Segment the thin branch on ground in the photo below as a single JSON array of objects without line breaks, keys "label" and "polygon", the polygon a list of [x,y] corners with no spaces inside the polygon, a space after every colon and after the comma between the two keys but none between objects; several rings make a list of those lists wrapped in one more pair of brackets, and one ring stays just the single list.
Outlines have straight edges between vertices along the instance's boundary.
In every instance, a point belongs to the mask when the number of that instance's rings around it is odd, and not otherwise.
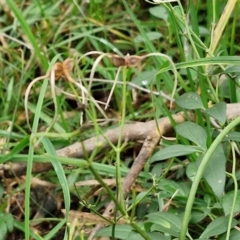
[{"label": "thin branch on ground", "polygon": [[[65,157],[81,158],[85,156],[85,154],[89,154],[99,146],[103,149],[109,147],[109,141],[113,144],[117,144],[120,129],[118,128],[108,130],[102,135],[95,136],[86,140],[81,142],[77,142],[67,147],[60,149],[56,151],[58,156]],[[173,128],[168,117],[165,117],[158,120],[156,126],[156,121],[154,120],[146,122],[138,122],[125,125],[123,129],[122,136],[122,142],[126,139],[129,141],[144,141],[151,131],[155,132],[159,130],[157,129],[162,129],[162,133],[166,133]],[[4,175],[8,177],[19,176],[24,175],[26,170],[26,164],[22,162],[18,163],[14,162],[12,163],[8,163],[0,166],[0,170],[4,172]],[[39,163],[35,162],[33,165],[32,173],[38,173],[47,171],[53,167],[49,162]],[[175,122],[178,123],[184,121],[185,117],[184,113],[181,112],[172,116]],[[191,113],[188,115],[192,117]]]}]

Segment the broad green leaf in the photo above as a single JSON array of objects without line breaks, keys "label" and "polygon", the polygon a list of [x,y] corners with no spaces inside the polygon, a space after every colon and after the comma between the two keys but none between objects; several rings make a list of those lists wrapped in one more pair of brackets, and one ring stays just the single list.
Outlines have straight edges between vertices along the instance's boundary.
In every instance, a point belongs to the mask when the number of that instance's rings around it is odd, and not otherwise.
[{"label": "broad green leaf", "polygon": [[151,231],[156,232],[164,233],[165,234],[169,234],[170,236],[179,237],[179,232],[181,231],[176,231],[175,229],[171,228],[166,228],[158,224],[156,224],[154,223],[151,228]]},{"label": "broad green leaf", "polygon": [[[146,232],[150,232],[151,230],[151,228],[153,224],[152,222],[145,221],[144,224],[144,229]],[[144,218],[146,215],[145,213]],[[156,212],[156,211],[155,210],[155,212]]]},{"label": "broad green leaf", "polygon": [[203,103],[200,96],[196,93],[194,92],[190,92],[182,95],[177,99],[176,100],[176,104],[180,107],[186,109],[204,109]]},{"label": "broad green leaf", "polygon": [[178,134],[193,142],[197,145],[205,150],[206,148],[207,136],[206,132],[202,127],[195,123],[188,121],[186,121],[176,126],[176,130]]},{"label": "broad green leaf", "polygon": [[219,122],[223,124],[225,123],[227,118],[226,113],[226,103],[222,102],[220,103],[218,103],[212,106],[211,108],[207,109],[206,109],[205,113],[219,121]]},{"label": "broad green leaf", "polygon": [[224,141],[231,141],[229,140],[233,141],[237,141],[240,142],[240,133],[238,132],[231,132],[227,134],[223,140]]},{"label": "broad green leaf", "polygon": [[[205,179],[212,189],[215,195],[220,198],[222,197],[224,190],[225,183],[226,179],[226,173],[225,175],[226,167],[226,160],[223,149],[222,145],[219,145],[214,152],[211,157],[208,163],[207,164],[203,174],[203,178]],[[197,163],[199,163],[199,159],[198,158]]]},{"label": "broad green leaf", "polygon": [[9,232],[13,231],[14,225],[14,219],[12,214],[6,213],[5,214],[5,219],[8,231],[11,231]]},{"label": "broad green leaf", "polygon": [[[146,34],[149,40],[152,41],[158,39],[162,37],[162,34],[159,32],[147,32]],[[135,43],[145,42],[145,38],[141,35],[138,35],[134,40]]]},{"label": "broad green leaf", "polygon": [[13,227],[14,221],[14,219],[12,214],[8,213],[1,213],[0,216],[0,221],[1,221],[5,222],[8,230],[11,231],[12,231],[14,226]]},{"label": "broad green leaf", "polygon": [[136,198],[136,201],[141,201],[142,200],[147,196],[148,192],[147,191],[143,191],[139,193]]},{"label": "broad green leaf", "polygon": [[155,177],[160,177],[162,173],[163,169],[163,164],[165,163],[158,163],[154,164],[154,165],[151,171],[151,174],[157,176]]},{"label": "broad green leaf", "polygon": [[190,183],[188,182],[184,182],[174,181],[169,179],[163,178],[162,180],[161,178],[159,185],[158,184],[158,189],[163,190],[171,195],[171,196],[178,191],[176,196],[188,196],[190,191]]},{"label": "broad green leaf", "polygon": [[225,74],[232,73],[240,73],[240,66],[231,66],[225,69],[225,70],[221,72],[222,74],[225,73]]},{"label": "broad green leaf", "polygon": [[[233,240],[239,240],[240,238],[240,232],[238,230],[234,229],[233,228],[230,232],[230,238],[228,239]],[[226,234],[223,234],[222,236],[217,239],[220,240],[226,240],[227,238],[226,239]]]},{"label": "broad green leaf", "polygon": [[170,228],[170,227],[180,231],[181,227],[182,220],[181,219],[178,215],[172,213],[166,212],[154,212],[156,213],[151,213],[146,216],[149,222],[152,222],[157,224],[162,225],[163,221],[162,223],[162,220],[169,222],[168,223],[167,225],[164,221],[164,227]]},{"label": "broad green leaf", "polygon": [[[114,232],[116,240],[117,239],[127,239],[130,233],[133,229],[132,226],[124,224],[122,225],[116,225],[114,228]],[[106,227],[97,232],[98,233],[94,236],[112,236],[113,231],[112,226],[107,226],[109,227]]]},{"label": "broad green leaf", "polygon": [[[233,205],[234,191],[232,191],[227,193],[223,196],[222,201],[222,205],[224,212],[225,215],[228,215],[231,211],[231,209]],[[234,208],[234,213],[240,212],[240,190],[237,191],[237,196]]]},{"label": "broad green leaf", "polygon": [[154,221],[150,219],[148,219],[148,221],[152,221],[153,223],[158,224],[167,229],[171,229],[171,225],[170,222],[160,217],[161,218],[159,218],[155,221]]},{"label": "broad green leaf", "polygon": [[[223,216],[214,220],[209,224],[200,237],[201,238],[207,238],[219,235],[226,232],[228,227],[229,217],[227,216]],[[232,219],[232,223],[231,227],[237,226],[238,222],[236,219]]]},{"label": "broad green leaf", "polygon": [[0,221],[0,240],[4,240],[5,238],[6,232],[7,234],[7,229],[6,224],[2,221]]},{"label": "broad green leaf", "polygon": [[191,213],[191,223],[197,223],[201,221],[211,212],[210,209],[205,208],[209,211],[206,211],[202,212],[204,211],[193,210]]},{"label": "broad green leaf", "polygon": [[5,234],[6,236],[7,231],[10,231],[10,233],[13,229],[14,218],[13,218],[12,214],[6,213],[0,213],[0,240],[6,239],[5,238]]},{"label": "broad green leaf", "polygon": [[182,156],[190,154],[196,152],[200,152],[203,150],[196,146],[188,146],[177,144],[175,145],[168,146],[157,152],[151,157],[150,162],[151,163],[156,162],[154,161],[159,161],[174,157]]},{"label": "broad green leaf", "polygon": [[155,212],[157,213],[152,213],[147,215],[147,222],[151,222],[154,223],[151,228],[152,231],[156,231],[164,233],[167,233],[178,238],[181,227],[181,222],[182,222],[180,217],[172,213],[164,212]]},{"label": "broad green leaf", "polygon": [[162,19],[166,21],[168,18],[168,13],[165,7],[163,6],[157,6],[149,8],[149,10],[150,14],[151,14],[156,17]]},{"label": "broad green leaf", "polygon": [[195,176],[198,168],[197,167],[196,163],[194,162],[190,162],[187,166],[186,173],[187,177],[192,181],[194,181]]}]

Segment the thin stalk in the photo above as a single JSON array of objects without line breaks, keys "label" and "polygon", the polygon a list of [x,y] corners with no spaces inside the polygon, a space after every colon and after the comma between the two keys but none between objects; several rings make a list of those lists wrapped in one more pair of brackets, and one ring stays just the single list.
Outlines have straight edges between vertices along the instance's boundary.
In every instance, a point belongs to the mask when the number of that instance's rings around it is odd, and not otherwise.
[{"label": "thin stalk", "polygon": [[146,240],[150,240],[153,238],[151,238],[147,235],[146,231],[139,227],[135,222],[132,222],[130,223],[131,225],[136,231],[137,232]]},{"label": "thin stalk", "polygon": [[[27,166],[26,179],[25,198],[25,205],[24,203],[25,211],[24,213],[25,215],[24,221],[25,219],[24,225],[25,239],[30,239],[30,229],[29,231],[30,225],[30,206],[31,186],[31,175],[33,162],[34,148],[35,143],[34,142],[35,137],[35,133],[37,133],[38,128],[38,124],[40,116],[40,111],[37,111],[34,118],[32,130],[32,135],[31,133],[29,148]],[[43,103],[44,95],[44,94],[47,88],[48,80],[44,80],[41,91],[41,93],[38,100],[37,108],[40,109]]]},{"label": "thin stalk", "polygon": [[127,90],[126,85],[127,87],[126,81],[127,83],[126,71],[127,71],[126,67],[123,67],[123,80],[122,97],[122,104],[121,119],[119,135],[117,146],[115,150],[116,152],[116,180],[117,188],[118,198],[122,207],[125,209],[124,204],[124,199],[122,187],[121,174],[121,170],[120,172],[121,166],[121,158],[120,154],[122,149],[121,144],[122,146],[122,134],[125,122],[126,112],[126,104],[127,94]]},{"label": "thin stalk", "polygon": [[214,31],[216,23],[216,11],[215,13],[216,9],[216,4],[215,0],[211,0],[212,4],[212,16],[211,31],[211,36],[209,49],[212,49],[213,43],[215,41],[214,36]]},{"label": "thin stalk", "polygon": [[[236,35],[237,23],[239,14],[240,4],[237,4],[234,17],[232,24],[232,28],[230,41],[230,55],[233,55],[234,53],[234,49],[235,45],[234,43]],[[229,83],[230,97],[231,103],[237,102],[236,86],[235,81],[230,80]]]},{"label": "thin stalk", "polygon": [[232,222],[232,220],[234,216],[234,210],[237,198],[238,192],[238,183],[236,177],[236,155],[234,147],[234,143],[231,143],[231,147],[233,159],[232,173],[231,174],[227,174],[231,177],[232,177],[234,185],[234,192],[232,205],[230,214],[229,215],[229,219],[227,231],[226,238],[226,240],[229,240],[230,238],[230,234]]},{"label": "thin stalk", "polygon": [[96,179],[106,191],[111,198],[113,202],[114,202],[116,206],[123,216],[127,215],[125,210],[122,206],[118,201],[118,200],[115,196],[111,189],[108,186],[102,179],[102,178],[94,168],[90,162],[89,166],[88,166],[91,171]]}]

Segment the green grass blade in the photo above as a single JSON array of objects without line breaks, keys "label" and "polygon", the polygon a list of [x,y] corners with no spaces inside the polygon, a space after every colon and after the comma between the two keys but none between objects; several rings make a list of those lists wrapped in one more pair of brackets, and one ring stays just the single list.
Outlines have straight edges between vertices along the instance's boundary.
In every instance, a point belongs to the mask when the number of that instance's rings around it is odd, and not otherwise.
[{"label": "green grass blade", "polygon": [[7,4],[14,14],[19,22],[22,28],[29,40],[35,52],[37,57],[41,63],[45,71],[46,71],[48,66],[47,59],[42,54],[38,46],[38,44],[35,37],[32,32],[24,17],[21,12],[12,0],[6,0]]}]

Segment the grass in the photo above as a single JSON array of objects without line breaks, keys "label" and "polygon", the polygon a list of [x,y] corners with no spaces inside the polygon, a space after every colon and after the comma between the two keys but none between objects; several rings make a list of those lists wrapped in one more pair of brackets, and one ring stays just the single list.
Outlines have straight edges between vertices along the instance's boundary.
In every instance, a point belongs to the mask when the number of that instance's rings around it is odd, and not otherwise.
[{"label": "grass", "polygon": [[[239,0],[184,1],[156,1],[151,3],[142,1],[81,1],[19,1],[7,0],[1,5],[0,62],[0,103],[2,111],[0,118],[1,153],[0,157],[2,182],[0,186],[1,206],[0,213],[4,220],[0,224],[2,235],[8,238],[19,236],[25,239],[86,239],[99,221],[94,216],[103,217],[109,224],[98,232],[97,236],[109,236],[113,239],[221,239],[239,239],[238,217],[240,193],[238,189],[239,173],[239,117],[233,120],[227,119],[226,112],[227,104],[237,103],[239,99],[239,49],[238,44]],[[164,136],[148,158],[130,192],[125,196],[123,178],[127,176],[146,139],[135,139],[131,141],[125,138],[124,126],[136,121],[147,122],[168,117],[174,131]],[[102,136],[119,127],[115,143],[106,137],[98,137],[96,145],[91,152],[85,149],[81,155],[72,153],[62,156],[60,149],[95,136]],[[194,113],[195,117],[178,125],[174,119],[174,114],[182,111]],[[107,205],[112,200],[116,206],[111,217],[102,215]],[[83,214],[90,213],[72,221],[70,217],[73,211]],[[88,184],[88,180],[97,180],[98,184]],[[114,187],[109,183],[109,179],[115,179]],[[20,166],[26,166],[26,171],[21,172]],[[48,171],[40,170],[48,165]],[[129,129],[130,138],[134,129]],[[118,224],[120,218],[125,225]],[[16,166],[19,172],[14,172]]]}]

